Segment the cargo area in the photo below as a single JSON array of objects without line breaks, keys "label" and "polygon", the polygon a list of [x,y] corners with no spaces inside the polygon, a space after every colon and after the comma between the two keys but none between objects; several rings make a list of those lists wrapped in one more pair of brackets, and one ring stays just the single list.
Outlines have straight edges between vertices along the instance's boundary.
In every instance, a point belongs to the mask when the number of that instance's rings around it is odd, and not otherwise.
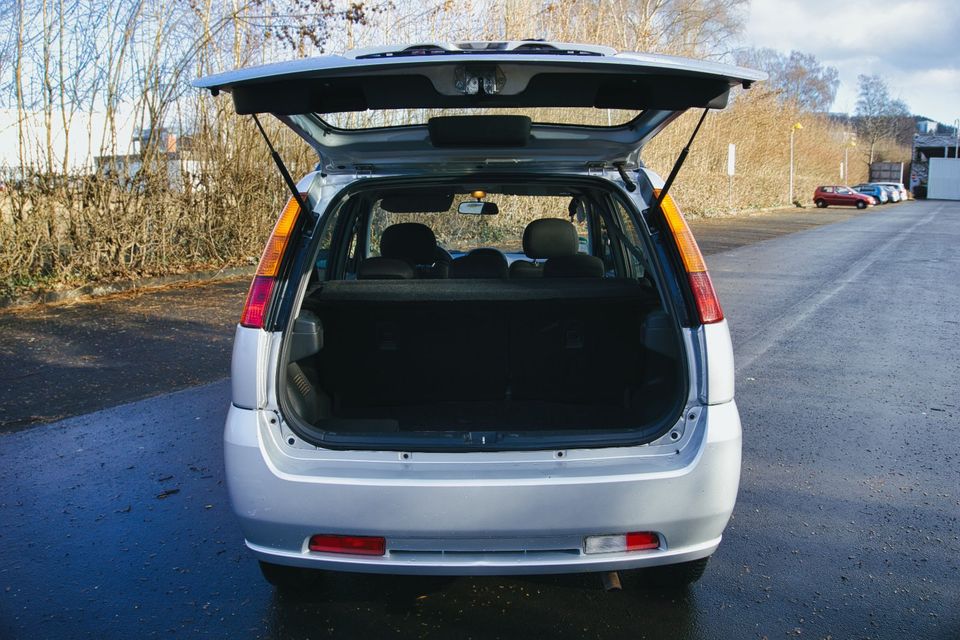
[{"label": "cargo area", "polygon": [[308,295],[290,343],[296,357],[298,342],[317,352],[293,361],[287,368],[289,400],[304,420],[317,429],[335,433],[389,433],[479,431],[509,432],[637,429],[661,419],[680,403],[682,391],[677,359],[676,338],[654,292],[632,279],[491,280],[330,281]]}]

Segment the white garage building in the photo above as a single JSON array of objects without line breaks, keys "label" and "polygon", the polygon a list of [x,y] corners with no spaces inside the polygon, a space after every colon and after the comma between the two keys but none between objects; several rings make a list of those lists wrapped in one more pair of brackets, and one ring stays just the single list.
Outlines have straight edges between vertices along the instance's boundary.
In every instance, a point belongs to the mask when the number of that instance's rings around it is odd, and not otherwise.
[{"label": "white garage building", "polygon": [[911,173],[911,189],[917,195],[925,193],[927,198],[938,199],[960,200],[960,160],[957,156],[958,146],[958,138],[953,135],[944,135],[915,135],[914,140]]}]

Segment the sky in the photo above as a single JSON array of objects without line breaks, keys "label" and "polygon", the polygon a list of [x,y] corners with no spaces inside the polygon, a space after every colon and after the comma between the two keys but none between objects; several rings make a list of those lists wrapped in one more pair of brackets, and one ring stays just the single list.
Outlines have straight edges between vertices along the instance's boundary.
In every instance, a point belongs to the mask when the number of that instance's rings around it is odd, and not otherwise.
[{"label": "sky", "polygon": [[923,115],[951,126],[960,115],[960,0],[751,0],[749,20],[743,35],[746,46],[773,48],[785,52],[795,50],[814,54],[823,64],[837,67],[841,83],[831,111],[854,113],[857,97],[857,75],[881,75],[886,82],[892,97],[903,100],[914,114]]}]

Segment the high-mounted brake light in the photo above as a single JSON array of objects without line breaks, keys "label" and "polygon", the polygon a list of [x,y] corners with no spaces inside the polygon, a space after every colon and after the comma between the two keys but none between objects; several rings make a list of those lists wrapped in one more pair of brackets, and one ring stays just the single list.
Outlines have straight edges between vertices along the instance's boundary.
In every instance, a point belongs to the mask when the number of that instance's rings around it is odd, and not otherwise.
[{"label": "high-mounted brake light", "polygon": [[[284,208],[268,240],[259,262],[255,276],[248,293],[240,321],[241,326],[252,328],[263,328],[266,318],[266,312],[272,296],[282,258],[290,238],[291,232],[300,213],[300,207],[294,198],[290,198]],[[300,196],[305,198],[306,194]]]},{"label": "high-mounted brake light", "polygon": [[[672,197],[668,193],[660,206],[680,254],[688,279],[701,322],[705,324],[720,322],[724,317],[702,255],[691,231]],[[660,190],[654,190],[654,198],[659,197]]]},{"label": "high-mounted brake light", "polygon": [[381,537],[319,534],[311,536],[308,546],[310,551],[319,552],[358,555],[370,555],[381,556],[385,554],[385,538]]}]

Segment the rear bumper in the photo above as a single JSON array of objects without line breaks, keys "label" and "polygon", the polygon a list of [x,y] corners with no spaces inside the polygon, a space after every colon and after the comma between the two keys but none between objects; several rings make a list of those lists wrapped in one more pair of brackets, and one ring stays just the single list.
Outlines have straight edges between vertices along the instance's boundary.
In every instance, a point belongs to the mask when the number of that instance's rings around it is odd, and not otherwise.
[{"label": "rear bumper", "polygon": [[[669,455],[654,452],[661,446],[598,450],[570,450],[560,459],[552,452],[432,454],[385,452],[337,452],[288,448],[267,426],[269,413],[230,407],[225,432],[225,453],[228,488],[248,546],[259,559],[280,564],[358,572],[453,575],[557,573],[615,570],[677,563],[709,556],[716,548],[734,506],[740,474],[741,428],[734,402],[707,407],[679,443],[669,446]],[[385,536],[387,554],[376,557],[309,552],[308,537],[318,533]],[[659,550],[600,554],[583,553],[583,536],[624,533],[631,531],[654,531],[662,536]]]}]

